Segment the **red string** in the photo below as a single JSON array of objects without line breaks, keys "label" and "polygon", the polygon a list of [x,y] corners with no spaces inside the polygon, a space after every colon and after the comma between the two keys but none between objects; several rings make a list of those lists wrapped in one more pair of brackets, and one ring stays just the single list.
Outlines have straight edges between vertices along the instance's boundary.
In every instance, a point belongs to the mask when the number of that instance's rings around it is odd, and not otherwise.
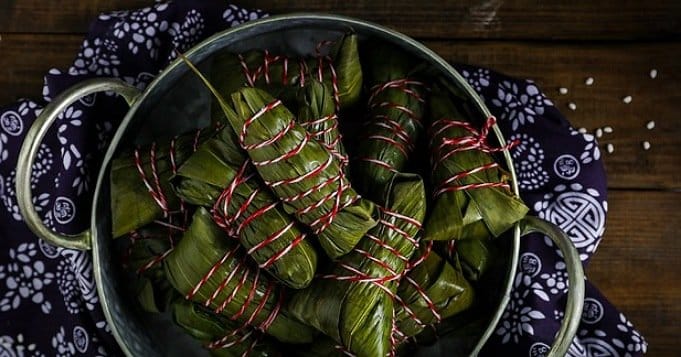
[{"label": "red string", "polygon": [[[291,203],[306,197],[321,188],[335,184],[337,188],[324,196],[316,202],[296,210],[295,214],[299,217],[312,213],[319,213],[315,211],[331,200],[332,206],[330,210],[307,224],[317,236],[330,226],[337,215],[339,211],[351,205],[360,198],[357,194],[342,201],[344,192],[351,188],[340,167],[337,174],[301,193],[288,197],[279,197],[284,202]],[[276,100],[261,108],[245,121],[239,136],[240,145],[246,150],[252,150],[262,148],[274,144],[297,126],[293,119],[281,130],[270,138],[260,142],[251,144],[245,143],[249,128],[266,113],[281,105],[281,100]],[[288,185],[298,183],[306,179],[315,177],[321,174],[334,163],[334,156],[329,154],[327,161],[308,172],[297,177],[275,181],[264,181],[271,188],[275,188],[281,185]],[[306,131],[304,137],[295,147],[275,158],[253,163],[257,166],[267,165],[291,158],[299,154],[310,141],[312,135]]]},{"label": "red string", "polygon": [[[249,276],[254,273],[255,275],[246,294],[246,299],[236,312],[228,318],[235,320],[241,318],[249,307],[253,304],[257,304],[252,313],[246,318],[241,326],[222,338],[210,344],[211,348],[217,348],[223,344],[226,340],[247,328],[253,325],[254,320],[260,315],[269,299],[275,292],[276,284],[271,281],[267,281],[267,286],[266,290],[262,295],[256,294],[259,284],[265,283],[266,278],[261,277],[261,269],[251,269],[247,264],[246,257],[243,257],[222,281],[211,295],[204,303],[205,307],[213,304],[219,295],[239,273],[241,277],[232,291],[218,306],[214,311],[219,314],[227,307],[247,284]],[[226,252],[220,260],[214,264],[185,297],[190,300],[194,298],[195,294],[208,282],[225,262],[229,259],[234,259],[240,247],[236,247]],[[265,333],[277,317],[283,303],[283,294],[277,290],[278,296],[277,301],[272,310],[264,320],[255,328]]]},{"label": "red string", "polygon": [[[239,237],[246,227],[260,217],[281,204],[277,201],[259,208],[247,216],[246,215],[255,198],[262,190],[255,183],[253,186],[257,187],[234,212],[230,215],[232,201],[237,188],[241,185],[247,184],[255,175],[246,173],[249,162],[245,161],[233,179],[217,199],[212,210],[213,218],[217,225],[224,229],[231,237]],[[277,240],[294,227],[293,221],[287,225],[273,232],[260,242],[247,250],[247,254],[252,255],[261,249],[266,247]],[[306,235],[301,233],[289,244],[275,253],[264,262],[259,264],[259,268],[268,268],[298,245],[305,239]],[[239,224],[236,223],[241,220]]]},{"label": "red string", "polygon": [[[349,158],[337,149],[342,140],[342,136],[338,131],[338,118],[337,114],[333,113],[316,120],[300,123],[300,126],[307,130],[313,138],[317,140],[324,147],[341,162],[341,166],[346,166],[349,162]],[[331,142],[327,143],[323,140],[323,137],[328,134],[332,133],[336,130],[336,137]],[[326,123],[331,121],[331,125],[322,130],[314,130],[316,126],[324,127],[321,125]]]},{"label": "red string", "polygon": [[[155,141],[151,145],[149,153],[149,162],[151,174],[151,179],[147,176],[139,148],[134,149],[134,163],[142,181],[147,189],[152,198],[163,212],[164,220],[155,220],[152,222],[168,229],[168,233],[167,238],[170,245],[169,249],[155,257],[138,269],[137,273],[141,274],[163,261],[173,251],[177,233],[185,232],[189,220],[188,213],[185,202],[181,199],[179,201],[179,211],[171,211],[169,205],[167,196],[162,187],[160,177],[158,170],[157,149],[157,145]],[[168,154],[171,172],[176,175],[178,170],[176,147],[178,138],[177,135],[170,140]],[[127,257],[131,255],[134,244],[141,239],[147,239],[151,236],[142,236],[138,231],[134,231],[129,234],[131,242],[127,252]],[[198,128],[194,136],[192,148],[192,152],[195,152],[198,148],[199,141],[202,130]],[[175,218],[176,214],[180,216],[180,220],[176,223]]]},{"label": "red string", "polygon": [[[424,99],[414,87],[423,87],[427,90],[423,82],[412,80],[406,78],[389,81],[385,83],[373,86],[370,91],[370,96],[368,102],[368,106],[370,110],[374,111],[381,108],[386,109],[394,109],[406,115],[412,122],[415,126],[422,127],[422,118],[411,109],[398,103],[386,101],[378,102],[378,96],[383,92],[390,89],[399,91],[413,98],[419,102],[424,103]],[[408,157],[410,153],[414,150],[414,144],[413,140],[406,129],[396,120],[384,114],[378,114],[374,115],[366,124],[368,126],[376,126],[382,129],[387,129],[390,135],[382,134],[374,134],[370,135],[365,139],[372,140],[376,140],[384,142],[400,151],[404,157]],[[392,164],[376,158],[366,157],[360,157],[359,160],[376,165],[392,172],[398,171]]]},{"label": "red string", "polygon": [[[470,134],[458,137],[448,138],[442,138],[441,142],[433,148],[433,156],[432,161],[433,171],[437,170],[438,166],[455,154],[461,152],[475,150],[487,153],[493,153],[507,150],[517,145],[517,141],[498,147],[494,147],[490,146],[487,140],[489,131],[496,123],[496,118],[492,116],[487,119],[485,123],[479,131],[467,122],[458,121],[444,118],[433,122],[431,128],[431,137],[434,138],[451,128],[460,128]],[[461,191],[465,190],[496,187],[510,189],[510,184],[503,182],[485,182],[466,184],[455,184],[460,180],[476,173],[499,167],[495,161],[487,164],[468,170],[457,173],[439,183],[434,192],[434,198],[447,192]]]},{"label": "red string", "polygon": [[[290,81],[289,74],[289,66],[290,58],[282,55],[272,55],[265,49],[263,56],[263,63],[255,68],[251,70],[243,55],[239,54],[238,57],[244,77],[248,86],[254,87],[256,82],[262,77],[267,85],[271,84],[272,80],[271,75],[271,67],[277,64],[281,64],[282,68],[282,74],[280,80],[283,85],[288,85]],[[322,55],[322,47],[334,44],[330,41],[322,41],[317,44],[316,49],[316,57],[317,67],[315,71],[318,79],[321,83],[324,79],[324,70],[328,69],[330,76],[330,81],[333,93],[334,102],[336,106],[337,112],[340,108],[340,92],[337,73],[332,59],[329,55]],[[306,75],[312,73],[302,57],[298,62],[298,66],[299,86],[304,86],[306,82]]]}]

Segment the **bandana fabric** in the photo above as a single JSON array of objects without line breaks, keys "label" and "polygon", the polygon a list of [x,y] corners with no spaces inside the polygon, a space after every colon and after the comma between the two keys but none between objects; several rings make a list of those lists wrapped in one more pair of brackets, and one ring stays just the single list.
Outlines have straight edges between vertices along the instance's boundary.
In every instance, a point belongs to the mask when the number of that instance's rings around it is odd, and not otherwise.
[{"label": "bandana fabric", "polygon": [[[27,229],[18,208],[15,190],[17,156],[25,134],[45,104],[63,90],[84,79],[95,77],[118,77],[142,90],[175,56],[175,49],[184,51],[216,32],[267,15],[219,1],[189,2],[158,3],[143,9],[102,14],[92,23],[89,33],[71,67],[64,71],[53,69],[46,76],[41,101],[22,100],[0,109],[0,291],[0,356],[100,356],[120,354],[99,304],[90,253],[55,247],[39,239]],[[511,78],[488,69],[463,64],[454,66],[480,95],[495,116],[507,140],[520,142],[511,151],[517,172],[522,196],[533,214],[558,225],[571,237],[585,266],[596,249],[604,231],[607,208],[606,180],[598,146],[594,136],[577,132],[533,81]],[[35,207],[46,225],[60,232],[75,233],[87,228],[95,176],[107,145],[127,109],[122,100],[110,95],[100,94],[81,99],[62,113],[40,147],[31,178]],[[534,234],[522,239],[520,263],[508,307],[482,354],[545,356],[563,318],[568,286],[566,266],[557,249],[548,238]],[[631,324],[596,288],[586,281],[586,295],[580,327],[570,349],[569,356],[636,356],[646,353],[647,343]]]}]

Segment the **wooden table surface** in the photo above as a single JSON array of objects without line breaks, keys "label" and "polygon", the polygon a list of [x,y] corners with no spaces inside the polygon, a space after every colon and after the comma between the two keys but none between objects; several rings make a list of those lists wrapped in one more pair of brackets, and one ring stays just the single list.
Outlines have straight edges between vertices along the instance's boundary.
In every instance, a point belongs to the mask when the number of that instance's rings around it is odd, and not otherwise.
[{"label": "wooden table surface", "polygon": [[[331,12],[358,17],[392,27],[422,41],[449,60],[487,66],[514,76],[534,79],[566,115],[575,127],[583,127],[592,132],[603,126],[611,126],[615,131],[599,139],[608,176],[609,208],[605,237],[587,270],[587,275],[615,305],[627,315],[649,342],[649,356],[679,355],[681,348],[681,219],[681,119],[678,108],[681,103],[681,0],[645,1],[552,1],[545,4],[529,0],[445,1],[383,1],[254,0],[235,3],[276,13],[299,11]],[[90,0],[86,1],[0,0],[0,103],[8,103],[20,97],[39,98],[43,76],[51,67],[68,68],[92,19],[100,12],[149,6],[151,0]],[[651,143],[651,150],[643,151],[641,144],[645,139]],[[615,145],[613,154],[604,153],[608,143]],[[658,69],[658,78],[650,79],[650,69]],[[653,131],[645,128],[651,119],[657,124]],[[567,95],[559,95],[558,87],[569,88]],[[587,77],[595,78],[593,86],[584,85]],[[622,98],[629,95],[634,99],[625,105]],[[568,109],[569,101],[578,105],[575,111]]]}]

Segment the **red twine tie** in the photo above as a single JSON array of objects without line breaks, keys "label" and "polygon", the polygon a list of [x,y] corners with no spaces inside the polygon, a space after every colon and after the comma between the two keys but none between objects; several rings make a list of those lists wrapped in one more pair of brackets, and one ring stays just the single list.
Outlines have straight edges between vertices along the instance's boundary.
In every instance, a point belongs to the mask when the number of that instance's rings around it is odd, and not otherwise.
[{"label": "red twine tie", "polygon": [[[259,217],[260,217],[281,204],[276,201],[270,204],[260,208],[248,216],[246,216],[250,206],[257,195],[261,192],[261,188],[256,188],[236,210],[232,215],[229,208],[237,188],[241,185],[245,184],[255,176],[246,173],[249,163],[247,160],[240,168],[234,178],[217,199],[212,210],[214,221],[232,237],[239,237],[245,228]],[[301,233],[288,245],[275,253],[264,262],[259,264],[259,268],[268,268],[298,245],[305,239],[306,235]],[[247,254],[251,255],[272,243],[281,237],[293,227],[295,223],[292,220],[289,224],[274,232],[259,243],[247,250]],[[237,225],[236,222],[240,219],[242,219],[241,223]]]},{"label": "red twine tie", "polygon": [[[315,210],[331,201],[333,205],[329,211],[308,223],[314,234],[318,235],[330,226],[337,215],[339,211],[351,205],[358,200],[359,196],[343,198],[345,191],[351,187],[339,165],[338,173],[304,192],[290,197],[280,197],[281,201],[289,203],[305,198],[317,190],[335,184],[337,188],[317,201],[305,207],[300,208],[294,213],[299,217],[312,213],[316,213]],[[277,142],[297,126],[292,117],[285,127],[270,138],[260,142],[249,144],[245,143],[249,128],[266,113],[281,105],[281,100],[274,100],[257,111],[245,121],[239,136],[240,145],[246,150],[260,149],[271,145]],[[281,185],[286,185],[298,183],[306,179],[310,179],[319,175],[334,163],[334,156],[330,153],[326,162],[298,177],[276,181],[264,181],[271,188],[275,188]],[[282,161],[298,155],[313,137],[309,132],[305,131],[303,138],[295,147],[277,157],[252,163],[257,166],[264,166]]]},{"label": "red twine tie", "polygon": [[[471,150],[475,150],[487,153],[494,153],[507,150],[517,145],[517,141],[512,142],[500,147],[494,147],[490,146],[487,140],[489,131],[496,123],[496,118],[492,116],[487,119],[485,123],[479,131],[474,128],[470,123],[448,119],[440,119],[432,123],[431,130],[431,137],[435,138],[447,130],[454,127],[463,129],[470,134],[451,138],[442,138],[442,142],[433,149],[433,172],[446,160],[457,153]],[[434,192],[434,198],[447,192],[460,191],[474,189],[497,187],[510,189],[510,185],[503,182],[484,182],[460,185],[455,183],[464,178],[479,172],[499,167],[496,161],[468,170],[457,173],[442,181],[437,187]]]},{"label": "red twine tie", "polygon": [[[424,98],[413,88],[418,86],[427,88],[423,82],[407,79],[406,78],[389,81],[385,83],[373,86],[371,92],[368,102],[369,109],[372,110],[379,108],[394,109],[399,111],[406,115],[416,126],[422,127],[422,118],[416,114],[413,110],[397,103],[391,102],[377,102],[377,96],[388,89],[398,90],[424,104]],[[365,139],[382,141],[399,150],[406,159],[414,149],[414,142],[405,128],[396,120],[384,114],[376,114],[366,124],[366,126],[376,126],[388,130],[391,135],[389,136],[378,134],[370,135]],[[365,157],[361,157],[357,160],[368,162],[393,172],[399,171],[392,164],[375,158]]]},{"label": "red twine tie", "polygon": [[[266,84],[270,85],[272,81],[270,67],[279,63],[282,65],[282,72],[280,80],[283,85],[288,85],[290,81],[289,66],[291,59],[282,55],[272,55],[265,49],[263,56],[263,63],[255,68],[251,70],[243,57],[240,53],[238,57],[244,77],[248,86],[253,87],[260,78],[263,78]],[[323,83],[325,69],[329,70],[330,82],[332,88],[334,101],[337,112],[340,108],[340,92],[337,73],[332,59],[329,55],[322,55],[322,48],[334,43],[330,41],[322,41],[317,44],[316,49],[316,57],[317,67],[314,71],[318,80]],[[298,60],[299,75],[299,84],[302,88],[306,82],[306,77],[312,73],[305,62],[302,58]]]}]

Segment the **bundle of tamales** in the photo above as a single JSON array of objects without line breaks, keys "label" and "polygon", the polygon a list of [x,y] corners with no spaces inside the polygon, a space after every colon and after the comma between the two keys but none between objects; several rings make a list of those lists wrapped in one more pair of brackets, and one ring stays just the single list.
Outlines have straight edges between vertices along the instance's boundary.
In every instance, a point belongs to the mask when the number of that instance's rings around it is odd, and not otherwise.
[{"label": "bundle of tamales", "polygon": [[[476,286],[498,254],[494,239],[527,214],[527,208],[510,190],[509,176],[496,161],[495,153],[510,148],[486,142],[494,118],[480,125],[470,122],[461,102],[422,69],[424,64],[388,46],[374,45],[364,53],[359,50],[357,36],[352,34],[321,44],[313,57],[293,58],[264,51],[220,54],[213,59],[209,79],[184,59],[215,97],[212,114],[220,129],[204,129],[121,154],[111,167],[113,231],[115,236],[130,235],[135,243],[129,247],[127,265],[138,276],[134,291],[144,311],[171,313],[176,324],[218,356],[324,355],[335,354],[384,357],[405,353],[403,347],[424,331],[475,305],[481,295]],[[365,103],[364,132],[348,158],[343,135],[345,110],[359,102]],[[432,155],[428,159],[414,155],[426,151],[426,142]]]}]

